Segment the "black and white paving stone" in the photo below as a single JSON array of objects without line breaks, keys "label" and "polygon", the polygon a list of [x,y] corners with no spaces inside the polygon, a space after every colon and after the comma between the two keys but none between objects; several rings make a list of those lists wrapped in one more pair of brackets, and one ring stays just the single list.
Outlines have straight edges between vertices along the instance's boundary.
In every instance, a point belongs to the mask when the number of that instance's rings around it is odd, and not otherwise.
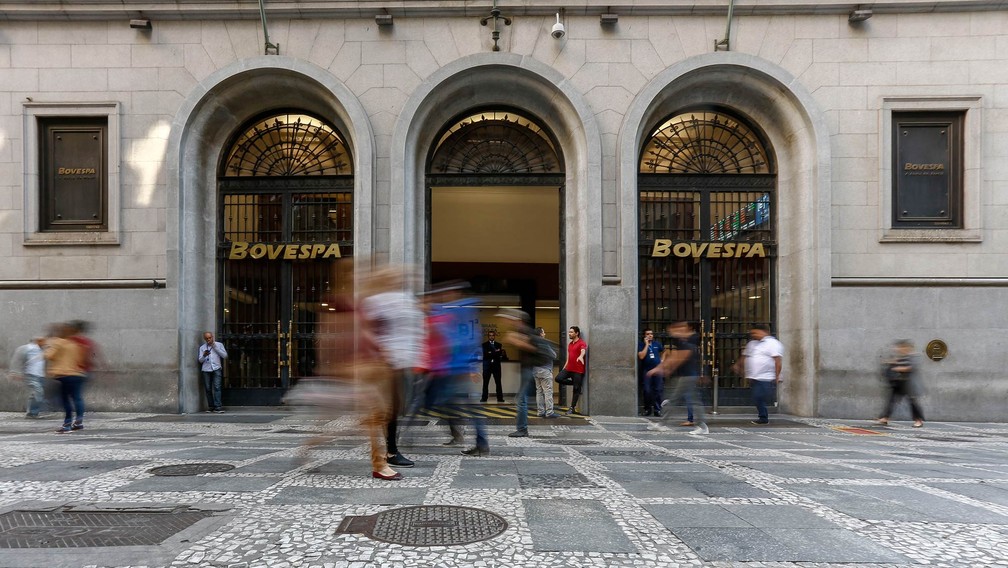
[{"label": "black and white paving stone", "polygon": [[[57,420],[25,420],[21,414],[0,413],[0,512],[85,508],[138,511],[174,506],[202,508],[211,520],[157,546],[85,546],[72,551],[42,547],[27,552],[0,548],[0,566],[97,566],[370,567],[374,566],[503,567],[547,566],[652,567],[683,566],[803,567],[1008,566],[1008,424],[928,423],[923,430],[901,425],[880,428],[867,422],[775,417],[770,427],[748,426],[740,419],[714,417],[709,436],[690,436],[688,427],[649,431],[647,419],[594,417],[562,426],[534,420],[528,438],[508,438],[509,426],[491,426],[491,455],[477,458],[459,455],[460,446],[444,447],[448,428],[428,420],[406,428],[401,450],[417,463],[399,483],[371,479],[367,443],[352,417],[327,419],[276,409],[248,409],[220,415],[179,416],[93,413],[86,430],[62,435],[51,433]],[[343,520],[413,506],[453,506],[480,509],[504,518],[508,528],[488,540],[452,546],[403,546],[337,530]],[[154,476],[152,468],[211,462],[235,467],[227,471],[172,477]],[[328,442],[306,453],[300,444],[317,433],[332,436]]]}]

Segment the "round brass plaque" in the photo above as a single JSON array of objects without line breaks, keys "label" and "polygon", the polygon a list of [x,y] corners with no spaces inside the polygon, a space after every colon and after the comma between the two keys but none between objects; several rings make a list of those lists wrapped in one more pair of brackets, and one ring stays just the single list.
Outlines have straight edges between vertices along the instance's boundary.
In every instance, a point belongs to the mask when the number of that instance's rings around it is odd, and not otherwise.
[{"label": "round brass plaque", "polygon": [[926,347],[925,352],[927,357],[934,361],[939,361],[943,359],[947,356],[948,349],[946,343],[941,340],[936,339],[929,342]]}]

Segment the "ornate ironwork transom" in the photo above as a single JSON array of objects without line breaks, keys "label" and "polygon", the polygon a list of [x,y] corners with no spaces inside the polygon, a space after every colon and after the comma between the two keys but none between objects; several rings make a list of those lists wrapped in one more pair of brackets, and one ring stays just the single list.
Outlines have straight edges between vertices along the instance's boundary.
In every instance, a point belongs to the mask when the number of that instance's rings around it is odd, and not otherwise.
[{"label": "ornate ironwork transom", "polygon": [[771,173],[767,150],[751,128],[734,118],[722,113],[701,111],[685,113],[675,116],[661,124],[653,133],[645,146],[640,163],[640,173],[703,174],[762,174]]},{"label": "ornate ironwork transom", "polygon": [[562,165],[553,141],[543,128],[528,118],[509,112],[488,111],[471,115],[457,122],[443,132],[436,145],[430,168],[431,174],[531,174],[562,173]]},{"label": "ornate ironwork transom", "polygon": [[268,176],[320,176],[347,175],[352,173],[352,164],[344,139],[336,129],[318,119],[304,114],[283,113],[255,121],[237,138],[227,154],[223,175],[231,177]]}]

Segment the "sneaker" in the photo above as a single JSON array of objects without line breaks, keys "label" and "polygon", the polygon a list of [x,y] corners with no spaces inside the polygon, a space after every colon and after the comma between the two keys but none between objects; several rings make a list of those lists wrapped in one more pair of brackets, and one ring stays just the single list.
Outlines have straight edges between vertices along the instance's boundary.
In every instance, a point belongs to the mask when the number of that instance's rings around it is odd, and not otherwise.
[{"label": "sneaker", "polygon": [[473,456],[477,457],[481,456],[490,455],[490,451],[489,447],[481,447],[475,446],[468,449],[460,451],[462,455]]},{"label": "sneaker", "polygon": [[71,427],[71,429],[75,431],[84,429],[84,426],[82,422],[74,422]]},{"label": "sneaker", "polygon": [[656,422],[649,422],[646,428],[649,431],[665,431],[669,429],[663,425]]},{"label": "sneaker", "polygon": [[64,433],[68,433],[72,432],[72,428],[70,425],[66,425],[56,430],[56,433],[62,434]]},{"label": "sneaker", "polygon": [[449,440],[441,444],[444,446],[453,446],[462,445],[464,439],[460,438],[456,438],[454,437]]},{"label": "sneaker", "polygon": [[920,420],[916,420],[918,421],[914,421],[913,426],[915,428],[921,428],[924,424],[924,422]]},{"label": "sneaker", "polygon": [[387,463],[392,466],[409,468],[414,467],[414,462],[405,457],[401,453],[397,453],[387,458]]},{"label": "sneaker", "polygon": [[550,412],[550,413],[544,415],[543,417],[547,419],[554,419],[559,418],[559,415],[554,412]]},{"label": "sneaker", "polygon": [[545,418],[545,413],[537,413],[537,417],[543,418],[544,416]]},{"label": "sneaker", "polygon": [[769,423],[769,421],[767,420],[760,420],[756,419],[758,420],[753,420],[752,419],[751,424],[758,425],[765,425]]},{"label": "sneaker", "polygon": [[577,410],[573,407],[571,407],[562,414],[566,416],[573,414],[577,414]]},{"label": "sneaker", "polygon": [[38,413],[25,413],[25,418],[36,419],[41,417]]},{"label": "sneaker", "polygon": [[708,426],[704,423],[700,423],[697,427],[690,431],[689,434],[698,435],[702,435],[709,434]]},{"label": "sneaker", "polygon": [[521,437],[528,437],[528,434],[529,435],[527,430],[517,430],[513,432],[508,434],[508,437],[516,438]]},{"label": "sneaker", "polygon": [[223,408],[216,408],[211,411],[214,413],[223,413],[225,412]]}]

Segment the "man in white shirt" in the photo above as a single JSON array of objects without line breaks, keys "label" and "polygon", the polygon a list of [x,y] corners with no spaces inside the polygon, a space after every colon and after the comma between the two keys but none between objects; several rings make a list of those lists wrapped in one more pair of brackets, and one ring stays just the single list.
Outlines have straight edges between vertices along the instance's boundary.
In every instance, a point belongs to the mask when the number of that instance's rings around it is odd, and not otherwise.
[{"label": "man in white shirt", "polygon": [[204,344],[199,346],[198,361],[201,366],[201,373],[209,412],[220,413],[224,412],[221,402],[222,361],[227,358],[227,353],[222,343],[215,341],[213,333],[208,331],[203,334]]},{"label": "man in white shirt", "polygon": [[773,402],[776,384],[781,381],[783,347],[781,343],[769,333],[769,326],[762,324],[755,324],[750,331],[751,341],[748,342],[737,365],[744,369],[744,377],[750,381],[752,395],[758,414],[758,419],[751,422],[754,424],[765,424],[769,422],[767,406]]},{"label": "man in white shirt", "polygon": [[45,360],[42,347],[45,338],[35,337],[32,341],[17,348],[14,353],[9,368],[10,377],[15,379],[22,378],[29,389],[26,418],[38,418],[45,403],[44,383],[45,379]]}]

